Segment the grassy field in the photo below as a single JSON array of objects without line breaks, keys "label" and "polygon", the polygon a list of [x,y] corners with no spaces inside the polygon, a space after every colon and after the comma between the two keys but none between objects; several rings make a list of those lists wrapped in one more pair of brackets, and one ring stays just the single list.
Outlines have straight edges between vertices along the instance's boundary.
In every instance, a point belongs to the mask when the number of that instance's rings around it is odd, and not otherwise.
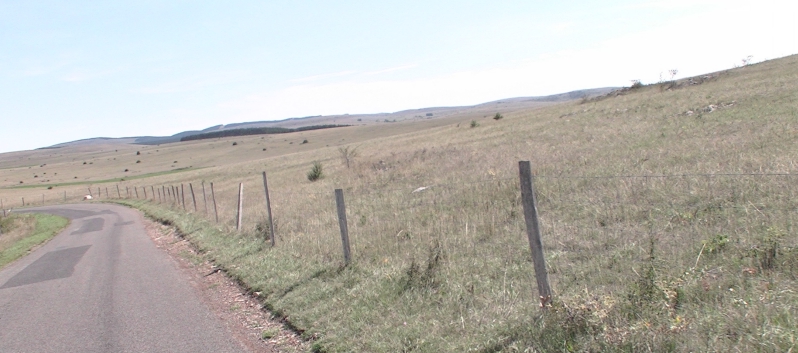
[{"label": "grassy field", "polygon": [[30,250],[40,245],[49,240],[68,225],[69,221],[65,218],[58,216],[42,214],[15,214],[8,217],[0,218],[0,230],[2,230],[2,235],[0,235],[0,268],[29,253]]},{"label": "grassy field", "polygon": [[[94,152],[44,151],[5,158],[0,173],[5,186],[38,182],[44,170],[86,180],[87,185],[37,189],[0,189],[0,198],[15,206],[23,196],[34,202],[61,202],[64,190],[73,201],[95,180],[118,178],[125,167],[143,174],[183,167],[203,168],[119,183],[124,197],[126,187],[148,187],[192,185],[197,193],[197,213],[189,195],[186,209],[170,202],[132,200],[126,202],[180,228],[210,258],[261,295],[264,304],[313,342],[317,351],[344,352],[533,351],[788,351],[795,348],[798,325],[798,238],[796,234],[798,138],[798,57],[793,56],[700,77],[640,87],[603,99],[566,103],[527,111],[502,112],[503,120],[482,115],[261,137],[232,138]],[[554,298],[553,307],[540,311],[522,213],[517,168],[519,159],[532,161],[544,246]],[[337,187],[345,192],[354,263],[344,267],[333,194]],[[265,217],[261,172],[267,170],[275,219],[277,247],[262,241]],[[207,215],[200,191],[203,181],[209,196],[212,181],[221,223],[214,223],[212,205]],[[238,183],[244,183],[244,231],[234,232]],[[305,177],[314,161],[322,164],[325,177],[313,183]],[[349,167],[342,161],[340,147],[357,148]]]}]

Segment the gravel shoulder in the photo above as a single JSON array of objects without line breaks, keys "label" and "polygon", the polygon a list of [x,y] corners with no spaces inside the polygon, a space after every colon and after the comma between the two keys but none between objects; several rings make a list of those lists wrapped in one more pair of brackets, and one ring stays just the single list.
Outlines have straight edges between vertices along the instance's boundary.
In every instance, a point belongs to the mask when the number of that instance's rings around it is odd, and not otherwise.
[{"label": "gravel shoulder", "polygon": [[217,268],[187,240],[179,236],[175,229],[145,218],[144,223],[147,232],[157,247],[168,253],[199,294],[201,299],[224,323],[230,334],[252,353],[270,352],[308,352],[310,345],[294,332],[286,328],[284,324],[265,309],[257,298],[257,293],[251,293]]}]

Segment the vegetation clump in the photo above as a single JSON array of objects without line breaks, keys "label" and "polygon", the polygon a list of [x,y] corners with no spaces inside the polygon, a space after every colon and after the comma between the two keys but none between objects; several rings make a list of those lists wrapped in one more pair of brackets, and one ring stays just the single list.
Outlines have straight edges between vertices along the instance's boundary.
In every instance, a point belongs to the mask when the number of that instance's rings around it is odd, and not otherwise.
[{"label": "vegetation clump", "polygon": [[314,182],[323,178],[324,176],[323,171],[323,167],[321,163],[317,161],[314,161],[311,169],[307,174],[307,179],[312,182]]}]

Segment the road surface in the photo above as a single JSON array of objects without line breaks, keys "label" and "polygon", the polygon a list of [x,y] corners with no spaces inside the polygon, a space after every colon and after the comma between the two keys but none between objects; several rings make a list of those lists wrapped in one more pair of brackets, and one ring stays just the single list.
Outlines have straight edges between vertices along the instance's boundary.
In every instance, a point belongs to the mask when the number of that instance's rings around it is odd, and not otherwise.
[{"label": "road surface", "polygon": [[147,235],[139,212],[122,206],[103,204],[82,204],[43,207],[25,210],[61,215],[71,219],[71,224],[61,233],[31,254],[0,271],[0,352],[244,352],[243,348],[229,336],[222,322],[203,304],[188,280],[181,276],[173,261],[155,246]]}]

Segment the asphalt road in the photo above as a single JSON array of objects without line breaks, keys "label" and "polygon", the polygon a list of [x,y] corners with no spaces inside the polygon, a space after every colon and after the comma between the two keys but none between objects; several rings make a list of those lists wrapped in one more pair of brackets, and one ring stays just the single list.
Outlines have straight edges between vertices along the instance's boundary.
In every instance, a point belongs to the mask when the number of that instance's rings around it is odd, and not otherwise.
[{"label": "asphalt road", "polygon": [[244,352],[243,348],[229,336],[222,322],[203,304],[187,279],[181,276],[174,262],[153,244],[146,232],[138,212],[121,206],[102,204],[82,204],[46,207],[24,210],[61,215],[72,219],[71,223],[64,231],[38,250],[0,271],[0,352]]}]

